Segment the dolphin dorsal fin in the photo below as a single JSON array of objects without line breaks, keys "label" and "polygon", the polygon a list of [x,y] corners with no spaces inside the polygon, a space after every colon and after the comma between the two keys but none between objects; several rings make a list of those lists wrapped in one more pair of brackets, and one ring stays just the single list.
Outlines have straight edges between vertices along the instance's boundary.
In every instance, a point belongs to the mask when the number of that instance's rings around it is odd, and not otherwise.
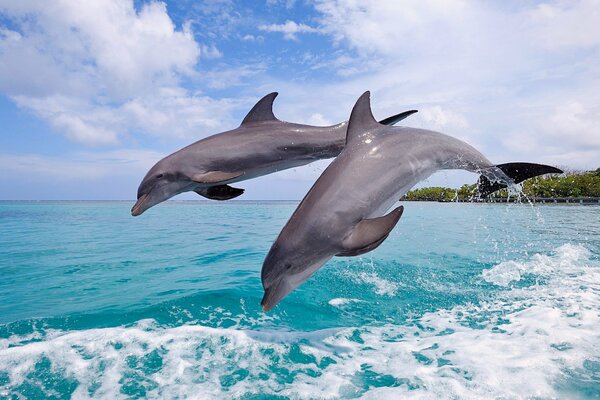
[{"label": "dolphin dorsal fin", "polygon": [[370,103],[370,92],[367,91],[361,95],[354,106],[349,119],[347,131],[346,142],[347,143],[360,136],[367,131],[383,126],[376,121],[372,113]]},{"label": "dolphin dorsal fin", "polygon": [[243,125],[254,122],[269,121],[277,121],[277,118],[274,116],[272,106],[273,108],[273,103],[279,92],[273,92],[268,94],[259,100],[249,112],[243,120],[241,125]]}]

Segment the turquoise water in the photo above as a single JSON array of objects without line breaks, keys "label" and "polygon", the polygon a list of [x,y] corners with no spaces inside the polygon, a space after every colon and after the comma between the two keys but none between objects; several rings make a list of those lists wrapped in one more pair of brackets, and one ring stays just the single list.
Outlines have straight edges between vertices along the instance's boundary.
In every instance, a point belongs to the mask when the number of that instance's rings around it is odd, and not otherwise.
[{"label": "turquoise water", "polygon": [[156,207],[138,218],[129,216],[130,202],[0,202],[0,398],[31,399],[62,398],[197,398],[201,399],[358,398],[394,399],[399,398],[600,398],[600,206],[406,203],[403,217],[382,247],[362,257],[333,259],[268,315],[259,310],[261,297],[260,270],[265,253],[297,204],[293,202],[170,202]]}]

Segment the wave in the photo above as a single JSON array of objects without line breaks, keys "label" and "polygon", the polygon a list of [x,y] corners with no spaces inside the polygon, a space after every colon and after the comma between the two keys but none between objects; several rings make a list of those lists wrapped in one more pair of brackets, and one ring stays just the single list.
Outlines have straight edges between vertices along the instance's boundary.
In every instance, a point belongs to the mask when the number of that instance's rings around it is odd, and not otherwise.
[{"label": "wave", "polygon": [[[165,327],[152,320],[142,320],[129,326],[74,331],[54,330],[0,339],[0,397],[49,398],[62,392],[76,399],[89,398],[248,398],[260,394],[297,398],[361,398],[394,399],[404,395],[414,398],[570,398],[598,396],[598,376],[600,369],[600,264],[587,249],[578,245],[568,244],[557,248],[551,255],[537,254],[527,260],[503,262],[483,271],[480,280],[500,288],[491,299],[426,313],[399,324],[373,325],[303,332],[294,330],[219,328],[197,325]],[[335,306],[352,304],[353,299],[337,298],[329,302]],[[377,288],[376,280],[356,275],[358,279]]]},{"label": "wave", "polygon": [[369,271],[352,272],[352,271],[345,272],[345,275],[358,284],[365,284],[369,286],[373,289],[374,293],[380,296],[387,296],[391,297],[395,296],[402,283],[397,282],[380,277],[375,271],[375,266],[373,260],[371,259],[368,261],[363,261],[360,263],[361,267],[369,269]]}]

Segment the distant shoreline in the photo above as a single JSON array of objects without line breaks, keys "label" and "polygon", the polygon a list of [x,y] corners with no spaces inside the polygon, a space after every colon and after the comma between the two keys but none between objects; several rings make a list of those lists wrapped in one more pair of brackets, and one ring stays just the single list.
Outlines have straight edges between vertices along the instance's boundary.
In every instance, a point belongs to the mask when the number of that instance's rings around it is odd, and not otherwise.
[{"label": "distant shoreline", "polygon": [[411,199],[406,201],[425,202],[450,203],[505,203],[527,203],[529,202],[539,204],[573,204],[596,205],[600,205],[600,197],[585,197],[579,198],[575,197],[569,198],[527,198],[511,197],[509,198],[493,198],[470,200],[461,199],[453,200],[425,200]]},{"label": "distant shoreline", "polygon": [[[532,203],[538,205],[567,204],[576,205],[600,205],[600,197],[589,198],[541,198],[511,197],[509,198],[498,198],[476,199],[472,200],[464,199],[443,200],[429,199],[411,199],[401,198],[399,202],[455,203],[468,204],[527,204]],[[201,199],[195,200],[187,199],[189,200],[168,200],[164,204],[179,205],[191,205],[195,204],[210,205],[232,205],[255,204],[297,204],[302,200],[244,200],[238,199],[230,201],[222,202]],[[64,200],[57,200],[53,199],[43,200],[22,200],[0,199],[0,204],[13,203],[39,204],[66,203],[131,203],[135,200],[94,200],[86,199],[74,200],[70,199]]]},{"label": "distant shoreline", "polygon": [[523,182],[520,187],[519,193],[511,193],[505,188],[496,192],[494,196],[481,199],[477,198],[478,189],[477,184],[466,184],[456,189],[445,187],[427,187],[410,190],[402,199],[416,201],[464,202],[500,203],[529,202],[539,204],[574,204],[600,204],[600,167],[593,171],[579,172],[567,172],[559,176],[550,175],[529,179]]}]

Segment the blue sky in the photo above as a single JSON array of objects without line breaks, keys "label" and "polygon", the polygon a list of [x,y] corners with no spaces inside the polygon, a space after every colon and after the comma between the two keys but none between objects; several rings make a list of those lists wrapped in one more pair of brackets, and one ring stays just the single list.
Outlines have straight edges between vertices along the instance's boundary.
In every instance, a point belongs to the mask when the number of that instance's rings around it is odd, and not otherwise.
[{"label": "blue sky", "polygon": [[[280,92],[274,108],[279,119],[323,125],[346,120],[355,99],[366,90],[371,90],[374,113],[379,119],[413,107],[420,111],[405,124],[437,130],[468,141],[495,162],[523,161],[542,162],[574,169],[590,169],[600,166],[600,0],[482,2],[429,0],[385,1],[316,0],[218,1],[179,1],[167,2],[112,0],[68,1],[0,0],[0,199],[133,199],[140,180],[154,162],[176,149],[208,135],[236,127],[256,100],[272,90]],[[328,162],[321,162],[243,183],[246,199],[300,199]],[[471,174],[444,171],[424,184],[458,185],[477,179]]]}]

